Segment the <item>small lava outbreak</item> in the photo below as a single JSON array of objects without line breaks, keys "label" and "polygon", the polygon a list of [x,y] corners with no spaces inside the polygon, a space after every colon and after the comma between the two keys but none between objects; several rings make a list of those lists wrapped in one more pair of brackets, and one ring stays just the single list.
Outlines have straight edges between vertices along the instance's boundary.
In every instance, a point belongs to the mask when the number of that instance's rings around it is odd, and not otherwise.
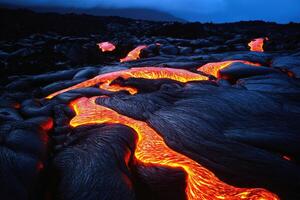
[{"label": "small lava outbreak", "polygon": [[143,49],[147,48],[147,46],[145,45],[141,45],[137,47],[128,53],[128,54],[125,58],[121,59],[120,58],[120,62],[125,62],[132,61],[136,60],[140,58],[140,54]]},{"label": "small lava outbreak", "polygon": [[100,48],[102,52],[110,52],[115,50],[116,49],[115,45],[109,42],[101,42],[103,43],[99,43],[97,44],[99,48]]},{"label": "small lava outbreak", "polygon": [[263,49],[264,43],[264,42],[270,40],[266,37],[264,38],[260,38],[254,39],[247,45],[249,46],[251,51],[260,52],[264,52],[264,47]]}]

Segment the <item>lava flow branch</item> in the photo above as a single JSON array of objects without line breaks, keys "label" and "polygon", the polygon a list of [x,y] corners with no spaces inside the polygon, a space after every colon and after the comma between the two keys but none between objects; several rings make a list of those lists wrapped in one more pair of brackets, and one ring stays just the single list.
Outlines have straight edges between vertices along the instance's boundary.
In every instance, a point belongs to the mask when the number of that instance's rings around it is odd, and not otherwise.
[{"label": "lava flow branch", "polygon": [[264,52],[264,47],[263,49],[264,43],[264,42],[270,40],[266,37],[264,38],[260,38],[254,39],[247,45],[249,46],[251,51],[260,52]]},{"label": "lava flow branch", "polygon": [[228,185],[220,180],[211,172],[193,160],[169,148],[165,143],[161,136],[145,122],[136,120],[120,114],[113,110],[103,106],[96,104],[97,97],[88,98],[84,97],[73,101],[71,105],[77,115],[69,122],[72,127],[76,127],[81,125],[111,123],[112,124],[122,124],[132,128],[138,135],[138,139],[134,157],[145,164],[152,164],[174,168],[182,168],[186,173],[186,195],[188,200],[211,199],[228,199],[233,200],[238,199],[261,200],[274,200],[279,198],[276,195],[264,189],[254,188],[256,189],[249,189],[239,188]]},{"label": "lava flow branch", "polygon": [[99,88],[114,92],[125,90],[132,94],[137,94],[137,89],[132,87],[126,87],[115,84],[111,84],[114,80],[120,77],[125,79],[132,78],[156,79],[167,79],[174,80],[179,82],[186,83],[192,81],[197,81],[208,80],[208,77],[195,73],[190,72],[186,70],[180,69],[167,68],[151,67],[143,67],[139,68],[133,68],[109,73],[100,75],[95,77],[91,79],[70,87],[54,93],[45,98],[50,99],[62,93],[72,90],[82,88],[90,87],[99,84]]},{"label": "lava flow branch", "polygon": [[121,59],[120,58],[120,62],[126,62],[136,60],[140,58],[140,54],[143,49],[147,48],[147,46],[145,45],[141,45],[137,47],[128,53],[128,54],[125,58]]},{"label": "lava flow branch", "polygon": [[205,74],[214,76],[215,77],[219,77],[219,70],[223,69],[231,65],[232,64],[240,62],[246,64],[254,66],[261,66],[260,64],[247,61],[241,60],[230,60],[228,61],[216,62],[208,63],[198,68],[197,71],[199,71]]}]

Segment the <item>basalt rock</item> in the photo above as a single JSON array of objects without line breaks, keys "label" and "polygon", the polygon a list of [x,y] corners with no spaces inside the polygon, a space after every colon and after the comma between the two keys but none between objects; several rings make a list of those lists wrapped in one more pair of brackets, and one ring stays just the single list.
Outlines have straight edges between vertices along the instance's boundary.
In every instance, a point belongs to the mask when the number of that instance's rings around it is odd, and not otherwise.
[{"label": "basalt rock", "polygon": [[272,64],[271,65],[272,67],[282,69],[282,70],[290,73],[290,74],[288,75],[293,76],[296,78],[300,78],[300,56],[284,56],[282,57],[277,57],[272,60]]},{"label": "basalt rock", "polygon": [[220,70],[218,76],[224,79],[231,80],[237,80],[241,78],[249,77],[254,76],[265,75],[274,73],[278,73],[280,72],[276,70],[268,67],[260,66],[254,66],[241,63],[235,63],[225,68]]},{"label": "basalt rock", "polygon": [[[73,133],[80,135],[79,138],[68,146],[61,150],[53,161],[52,167],[53,173],[57,175],[53,178],[53,182],[57,188],[54,192],[53,197],[61,199],[88,199],[92,200],[99,199],[122,199],[130,200],[135,199],[135,192],[133,189],[133,176],[128,167],[130,159],[132,159],[136,139],[131,129],[123,126],[108,126],[104,127],[80,128]],[[128,157],[129,159],[125,161],[123,157]],[[110,177],[106,175],[110,173]]]},{"label": "basalt rock", "polygon": [[[285,200],[299,200],[300,176],[299,126],[300,121],[299,43],[300,33],[298,24],[281,25],[261,22],[245,22],[226,24],[215,24],[155,22],[109,17],[45,14],[39,14],[26,11],[12,11],[1,9],[1,19],[10,19],[12,23],[3,23],[3,31],[0,35],[0,182],[0,199],[50,199],[90,199],[140,199],[145,200],[186,199],[186,187],[190,172],[176,164],[172,167],[161,163],[143,162],[137,159],[137,145],[140,138],[138,124],[148,127],[163,138],[162,142],[171,150],[192,160],[211,172],[222,182],[237,188],[263,188]],[[127,72],[103,87],[104,80],[60,94],[51,99],[46,97],[52,93],[86,81],[98,75],[129,69],[135,67],[157,67],[185,70],[177,73],[174,80],[166,78],[149,79],[151,75],[137,79]],[[250,52],[247,45],[252,39],[268,36],[269,40],[265,41],[264,52]],[[218,66],[218,70],[206,73],[198,71],[205,64],[239,59],[240,61],[227,66]],[[148,45],[133,61],[120,63],[121,59],[139,45]],[[90,115],[99,105],[116,112],[120,118],[111,123],[108,110],[99,112],[99,117]],[[75,116],[79,115],[80,109],[92,111],[84,116],[88,120],[85,125],[77,126],[71,123]],[[75,107],[80,97],[87,98],[95,97],[93,107]],[[111,52],[102,52],[96,44],[105,41],[113,43],[117,48]],[[187,72],[197,73],[204,80],[187,81],[181,77]],[[124,124],[124,117],[135,121],[131,126]],[[137,94],[131,94],[127,88],[135,89]],[[23,13],[24,21],[17,14]],[[116,91],[107,91],[114,86]],[[214,193],[219,191],[213,186]],[[162,161],[168,153],[162,155]]]},{"label": "basalt rock", "polygon": [[178,51],[178,48],[176,46],[172,46],[171,45],[167,46],[162,46],[160,49],[161,54],[172,55],[177,55]]}]

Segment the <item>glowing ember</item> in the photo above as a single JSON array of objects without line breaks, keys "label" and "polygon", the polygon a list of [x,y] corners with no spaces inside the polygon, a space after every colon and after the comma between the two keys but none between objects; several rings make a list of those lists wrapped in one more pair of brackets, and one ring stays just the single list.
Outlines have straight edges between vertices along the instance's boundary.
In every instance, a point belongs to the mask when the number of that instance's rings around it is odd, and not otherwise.
[{"label": "glowing ember", "polygon": [[290,157],[285,155],[286,156],[283,156],[284,159],[290,161],[291,161],[291,158]]},{"label": "glowing ember", "polygon": [[239,199],[262,200],[274,200],[279,198],[276,195],[266,190],[257,188],[251,189],[238,188],[228,185],[220,180],[211,172],[196,162],[186,156],[174,151],[167,146],[161,136],[145,122],[140,121],[121,115],[113,110],[96,104],[95,101],[98,97],[87,98],[83,97],[75,101],[71,104],[77,115],[71,120],[70,125],[74,127],[89,124],[100,124],[105,123],[122,124],[134,129],[138,135],[138,140],[135,152],[135,158],[146,164],[152,164],[178,168],[179,167],[186,171],[187,175],[186,195],[189,200],[210,199]]},{"label": "glowing ember", "polygon": [[99,43],[97,44],[100,50],[101,48],[102,52],[110,52],[115,50],[116,49],[115,45],[109,42],[101,42],[103,43]]},{"label": "glowing ember", "polygon": [[167,68],[149,67],[144,67],[140,68],[133,68],[125,70],[108,73],[97,76],[91,79],[78,84],[60,91],[56,92],[52,94],[47,97],[49,99],[53,98],[53,97],[65,92],[76,89],[90,87],[99,84],[99,88],[114,92],[118,91],[125,90],[132,94],[138,93],[136,89],[131,87],[124,87],[117,85],[112,85],[111,82],[119,77],[125,78],[123,79],[133,78],[156,79],[169,79],[178,81],[184,83],[192,81],[208,80],[208,78],[199,74],[193,73],[186,70],[180,69]]},{"label": "glowing ember", "polygon": [[219,71],[220,70],[225,68],[234,63],[240,62],[246,64],[256,66],[260,66],[260,64],[254,63],[248,61],[238,60],[232,60],[228,61],[218,62],[209,63],[205,64],[196,70],[204,73],[208,75],[213,75],[211,76],[219,77],[218,73]]},{"label": "glowing ember", "polygon": [[141,49],[142,50],[146,48],[148,47],[146,45],[142,45],[137,47],[136,48],[129,52],[127,56],[125,58],[121,59],[120,58],[120,62],[126,62],[136,60],[140,58]]},{"label": "glowing ember", "polygon": [[248,45],[249,46],[251,51],[260,52],[264,52],[263,45],[264,45],[264,41],[269,39],[267,38],[267,36],[266,38],[258,38],[251,41]]},{"label": "glowing ember", "polygon": [[46,131],[48,131],[52,129],[53,127],[53,125],[54,123],[52,118],[49,118],[49,119],[41,124],[41,128]]}]

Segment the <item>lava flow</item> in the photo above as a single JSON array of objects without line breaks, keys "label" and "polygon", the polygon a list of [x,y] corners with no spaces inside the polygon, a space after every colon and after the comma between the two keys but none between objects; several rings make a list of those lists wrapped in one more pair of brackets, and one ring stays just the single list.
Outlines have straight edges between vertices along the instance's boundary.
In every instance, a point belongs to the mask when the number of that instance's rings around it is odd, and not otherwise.
[{"label": "lava flow", "polygon": [[101,43],[96,44],[98,45],[98,46],[102,51],[103,52],[110,52],[115,50],[116,49],[115,45],[109,42],[103,42]]},{"label": "lava flow", "polygon": [[137,47],[128,53],[128,54],[125,58],[121,59],[120,58],[120,62],[126,62],[136,60],[140,58],[140,54],[143,49],[147,48],[147,46],[145,45],[141,45]]},{"label": "lava flow", "polygon": [[262,200],[274,200],[279,198],[276,195],[264,189],[255,188],[253,189],[239,188],[228,185],[220,180],[211,172],[193,160],[169,148],[165,143],[161,136],[145,122],[136,120],[120,114],[113,110],[103,106],[99,105],[95,102],[98,97],[88,98],[84,97],[74,101],[71,105],[77,114],[70,122],[71,127],[76,127],[81,125],[110,123],[115,124],[122,124],[134,129],[138,135],[138,139],[134,157],[145,164],[152,164],[170,167],[182,168],[187,173],[186,182],[186,195],[188,200],[211,199],[228,199],[232,200],[239,199]]},{"label": "lava flow", "polygon": [[260,38],[254,39],[247,45],[249,46],[251,51],[260,52],[264,52],[263,45],[264,47],[264,41],[267,40],[265,41],[270,40],[267,37],[265,38]]},{"label": "lava flow", "polygon": [[247,61],[241,60],[231,60],[227,61],[217,62],[208,63],[198,68],[197,71],[203,72],[204,73],[208,75],[213,75],[211,76],[219,77],[218,73],[219,71],[220,70],[225,68],[234,63],[238,63],[239,62],[250,65],[256,66],[260,66],[260,64]]},{"label": "lava flow", "polygon": [[100,75],[95,77],[91,79],[70,87],[60,91],[53,93],[45,98],[50,99],[62,93],[72,90],[82,88],[90,87],[99,84],[99,88],[114,92],[118,91],[125,90],[132,94],[137,94],[137,89],[130,87],[125,87],[114,84],[110,84],[119,77],[121,77],[125,79],[132,78],[156,79],[169,79],[184,83],[192,81],[208,80],[208,78],[199,74],[190,72],[186,70],[180,69],[167,68],[149,67],[143,67],[139,68],[133,68],[109,73]]}]

